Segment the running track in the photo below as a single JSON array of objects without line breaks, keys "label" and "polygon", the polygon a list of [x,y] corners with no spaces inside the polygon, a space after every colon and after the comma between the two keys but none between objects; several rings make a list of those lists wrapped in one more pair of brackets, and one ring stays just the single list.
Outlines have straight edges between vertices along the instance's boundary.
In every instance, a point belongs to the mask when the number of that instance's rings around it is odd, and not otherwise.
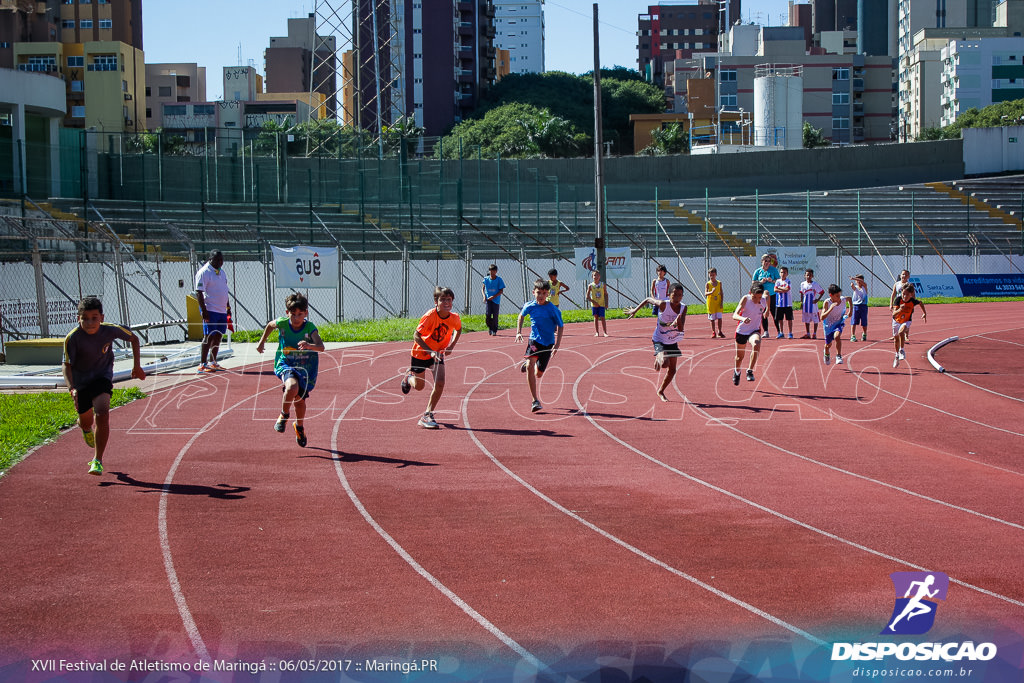
[{"label": "running track", "polygon": [[[437,657],[445,680],[511,676],[510,671],[586,672],[611,665],[634,681],[639,675],[727,664],[727,672],[766,643],[828,681],[831,641],[876,641],[893,605],[892,571],[947,572],[952,584],[927,640],[996,641],[1001,653],[982,680],[1021,680],[1024,623],[1024,303],[931,306],[929,323],[916,320],[906,362],[894,370],[889,342],[845,343],[847,366],[822,366],[820,341],[765,340],[755,382],[731,385],[732,340],[710,340],[703,317],[689,317],[679,371],[667,404],[656,400],[650,350],[651,319],[610,322],[611,338],[593,338],[591,325],[571,325],[540,388],[545,411],[533,415],[513,333],[467,335],[449,359],[447,388],[436,415],[443,429],[432,433],[415,426],[428,394],[397,391],[409,343],[370,345],[326,354],[307,417],[308,449],[271,429],[279,407],[279,384],[264,358],[238,371],[196,379],[114,411],[104,477],[86,476],[87,451],[76,429],[37,451],[0,480],[0,531],[4,590],[0,592],[0,680],[52,680],[28,671],[30,658],[260,661],[369,658],[397,661]],[[961,338],[936,354],[949,373],[934,372],[924,356],[930,345],[954,334]],[[884,310],[872,309],[872,339],[887,329]],[[350,674],[340,680],[398,680],[399,674]]]}]

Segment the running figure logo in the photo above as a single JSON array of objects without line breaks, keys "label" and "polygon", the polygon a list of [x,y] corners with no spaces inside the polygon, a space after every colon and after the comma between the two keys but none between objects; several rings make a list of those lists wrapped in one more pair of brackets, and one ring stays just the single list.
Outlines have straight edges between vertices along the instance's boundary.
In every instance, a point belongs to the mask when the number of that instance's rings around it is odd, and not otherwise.
[{"label": "running figure logo", "polygon": [[888,624],[881,634],[891,634],[914,635],[923,634],[930,630],[934,623],[938,605],[934,599],[945,600],[949,584],[948,576],[940,572],[895,572],[890,575],[894,586],[896,596],[894,608]]}]

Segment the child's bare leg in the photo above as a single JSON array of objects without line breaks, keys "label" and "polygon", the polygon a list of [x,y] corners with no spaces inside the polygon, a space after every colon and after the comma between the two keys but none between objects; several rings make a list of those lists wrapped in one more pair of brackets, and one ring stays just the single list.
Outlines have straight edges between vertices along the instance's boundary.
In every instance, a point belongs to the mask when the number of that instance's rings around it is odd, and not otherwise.
[{"label": "child's bare leg", "polygon": [[294,424],[301,427],[303,422],[306,411],[306,407],[305,400],[297,397],[293,400],[293,405],[295,409],[295,419]]},{"label": "child's bare leg", "polygon": [[751,338],[752,349],[750,356],[750,361],[747,369],[750,373],[754,370],[759,354],[761,341],[760,336],[756,335]]},{"label": "child's bare leg", "polygon": [[594,327],[595,331],[594,335],[595,337],[599,336],[600,331],[599,326],[599,318],[595,316],[594,319]]},{"label": "child's bare leg", "polygon": [[415,373],[409,376],[409,382],[412,387],[413,388],[418,391],[422,390],[425,386],[425,381],[422,373]]},{"label": "child's bare leg", "polygon": [[711,330],[713,337],[716,333],[715,320],[709,320],[710,324]]},{"label": "child's bare leg", "polygon": [[98,408],[95,411],[95,459],[101,462],[109,439],[109,411]]},{"label": "child's bare leg", "polygon": [[444,364],[436,364],[435,368],[433,388],[428,401],[426,412],[433,412],[443,392],[445,383],[445,368]]},{"label": "child's bare leg", "polygon": [[655,363],[654,370],[656,371],[660,370],[663,365],[665,365],[665,361],[664,352],[658,352],[655,357]]},{"label": "child's bare leg", "polygon": [[837,355],[842,355],[842,333],[837,331],[834,335]]},{"label": "child's bare leg", "polygon": [[677,357],[672,357],[667,360],[667,371],[663,379],[657,392],[658,397],[663,401],[667,402],[668,400],[664,393],[665,391],[672,381],[676,373]]},{"label": "child's bare leg", "polygon": [[816,337],[818,328],[818,323],[814,323],[813,327],[813,331],[812,336],[815,337]]},{"label": "child's bare leg", "polygon": [[528,360],[529,366],[528,364],[527,373],[528,385],[532,396],[535,401],[539,400],[537,393],[537,378],[534,374],[537,372],[536,361],[537,360],[535,356],[531,356]]},{"label": "child's bare leg", "polygon": [[601,316],[600,320],[603,331],[603,336],[608,337],[606,318]]},{"label": "child's bare leg", "polygon": [[285,383],[285,390],[282,399],[282,403],[281,414],[287,416],[290,412],[290,408],[295,401],[299,391],[298,381],[293,377],[289,377]]},{"label": "child's bare leg", "polygon": [[737,343],[736,346],[736,353],[734,361],[734,369],[736,373],[740,373],[740,368],[745,352],[745,347]]}]

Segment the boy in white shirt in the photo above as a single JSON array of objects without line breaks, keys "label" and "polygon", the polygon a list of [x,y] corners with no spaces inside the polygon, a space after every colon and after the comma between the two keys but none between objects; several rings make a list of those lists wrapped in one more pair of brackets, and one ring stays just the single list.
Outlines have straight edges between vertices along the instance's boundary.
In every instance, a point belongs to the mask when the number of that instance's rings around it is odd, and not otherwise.
[{"label": "boy in white shirt", "polygon": [[829,298],[823,306],[821,315],[825,339],[824,356],[824,365],[830,365],[830,352],[833,341],[836,345],[836,364],[843,364],[842,349],[842,336],[846,320],[849,316],[848,308],[850,304],[849,299],[841,295],[841,288],[835,284],[831,284],[828,289]]},{"label": "boy in white shirt", "polygon": [[[802,303],[802,318],[806,331],[801,339],[816,339],[819,317],[817,305],[826,292],[814,279],[814,269],[806,269],[805,274],[805,281],[801,283],[800,288]],[[812,322],[814,326],[813,337],[810,330]]]}]

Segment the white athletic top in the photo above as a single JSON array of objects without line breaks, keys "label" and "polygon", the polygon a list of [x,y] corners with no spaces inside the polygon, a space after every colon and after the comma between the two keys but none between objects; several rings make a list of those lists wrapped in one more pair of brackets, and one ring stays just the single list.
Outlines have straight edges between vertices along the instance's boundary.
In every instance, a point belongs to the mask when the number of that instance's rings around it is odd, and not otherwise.
[{"label": "white athletic top", "polygon": [[226,273],[223,267],[218,272],[208,261],[197,273],[195,279],[195,288],[197,292],[202,292],[204,296],[204,302],[207,310],[214,313],[226,313],[229,300],[229,291]]},{"label": "white athletic top", "polygon": [[749,335],[761,329],[763,317],[767,309],[767,298],[763,293],[760,303],[754,303],[751,295],[747,294],[739,302],[736,310],[746,317],[750,319],[749,323],[740,322],[735,333],[743,335]]},{"label": "white athletic top", "polygon": [[[841,295],[839,301],[826,317],[822,318],[822,323],[829,326],[837,324],[842,318],[846,311],[846,303],[847,297]],[[831,299],[824,299],[824,305],[827,306],[831,304]]]},{"label": "white athletic top", "polygon": [[668,299],[668,290],[669,282],[667,278],[663,280],[654,280],[653,285],[654,293],[654,297],[664,300]]},{"label": "white athletic top", "polygon": [[671,302],[665,301],[665,305],[663,310],[659,310],[657,317],[657,323],[652,337],[652,341],[664,344],[676,344],[683,336],[674,324],[676,319],[684,307],[681,303],[679,311],[673,311]]}]

